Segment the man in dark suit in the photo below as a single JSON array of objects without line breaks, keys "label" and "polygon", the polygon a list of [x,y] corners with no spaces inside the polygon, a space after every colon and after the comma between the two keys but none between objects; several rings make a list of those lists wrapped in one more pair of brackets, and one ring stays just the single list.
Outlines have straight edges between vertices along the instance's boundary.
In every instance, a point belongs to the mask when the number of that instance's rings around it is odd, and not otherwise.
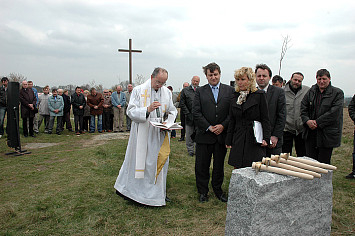
[{"label": "man in dark suit", "polygon": [[196,146],[196,158],[195,167],[196,183],[199,195],[199,201],[204,202],[208,201],[208,187],[210,176],[209,170],[212,156],[213,155],[212,187],[217,198],[223,202],[227,202],[227,197],[223,192],[221,187],[224,179],[224,161],[226,152],[225,141],[227,129],[229,121],[229,115],[228,117],[230,103],[234,90],[233,88],[220,82],[221,71],[219,66],[215,63],[211,63],[204,67],[203,67],[208,83],[208,84],[196,89],[192,111],[194,122],[197,126],[195,138]]},{"label": "man in dark suit", "polygon": [[269,148],[267,148],[266,155],[270,156],[271,154],[278,155],[282,152],[283,136],[283,131],[285,126],[286,118],[286,102],[284,90],[278,87],[268,84],[272,76],[272,71],[267,65],[263,64],[257,64],[255,71],[256,77],[256,81],[260,90],[266,91],[269,114],[269,118],[271,126],[271,136],[270,141]]}]

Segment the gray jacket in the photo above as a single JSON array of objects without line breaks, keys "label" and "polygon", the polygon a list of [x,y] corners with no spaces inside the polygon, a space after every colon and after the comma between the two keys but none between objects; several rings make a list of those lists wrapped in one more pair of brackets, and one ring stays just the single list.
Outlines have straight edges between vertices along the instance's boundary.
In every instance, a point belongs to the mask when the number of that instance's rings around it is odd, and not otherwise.
[{"label": "gray jacket", "polygon": [[286,100],[286,122],[284,130],[285,131],[292,133],[297,135],[303,132],[304,128],[302,120],[300,111],[301,105],[302,100],[306,93],[308,92],[309,88],[308,86],[302,85],[301,89],[295,94],[290,88],[290,82],[288,82],[284,88]]},{"label": "gray jacket", "polygon": [[45,95],[47,94],[41,94],[38,98],[38,110],[40,115],[50,115],[49,110],[48,103],[48,99],[50,96],[49,94]]},{"label": "gray jacket", "polygon": [[[63,97],[59,95],[57,95],[56,100],[53,95],[48,98],[48,105],[50,112],[50,116],[63,116],[64,102]],[[59,111],[60,112],[56,113],[53,111],[57,109],[59,109]]]}]

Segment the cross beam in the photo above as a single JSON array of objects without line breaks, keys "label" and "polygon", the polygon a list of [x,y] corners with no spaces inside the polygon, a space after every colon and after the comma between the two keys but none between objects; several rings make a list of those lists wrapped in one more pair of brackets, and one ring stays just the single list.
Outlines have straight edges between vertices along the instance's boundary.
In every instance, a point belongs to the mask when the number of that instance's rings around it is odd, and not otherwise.
[{"label": "cross beam", "polygon": [[142,50],[133,50],[132,47],[132,39],[129,39],[129,47],[128,51],[127,49],[118,49],[118,52],[128,52],[129,54],[129,83],[132,84],[132,52],[141,53],[142,53]]}]

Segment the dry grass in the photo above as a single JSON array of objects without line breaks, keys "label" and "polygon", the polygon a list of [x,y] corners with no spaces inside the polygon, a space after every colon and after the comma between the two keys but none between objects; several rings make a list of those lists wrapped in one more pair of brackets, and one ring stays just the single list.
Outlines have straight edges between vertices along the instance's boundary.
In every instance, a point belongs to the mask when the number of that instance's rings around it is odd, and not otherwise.
[{"label": "dry grass", "polygon": [[[119,198],[114,192],[113,186],[124,158],[127,143],[127,139],[118,139],[112,140],[99,138],[99,135],[86,134],[79,137],[65,131],[62,136],[41,134],[36,138],[22,138],[23,145],[34,143],[56,143],[55,146],[33,149],[30,155],[18,157],[6,156],[2,154],[8,151],[4,139],[0,139],[0,235],[155,235],[223,235],[224,231],[226,212],[226,204],[219,202],[212,194],[209,202],[202,204],[198,203],[194,175],[194,159],[186,154],[184,143],[172,139],[172,151],[168,177],[167,192],[173,202],[162,208],[141,207]],[[353,123],[349,120],[347,112],[344,112],[344,122],[343,145],[334,152],[331,162],[339,167],[334,174],[333,183],[334,189],[332,235],[355,235],[354,211],[355,207],[355,181],[347,180],[343,177],[351,171],[351,161],[353,130]],[[226,164],[226,174],[223,189],[227,191],[232,168]]]}]

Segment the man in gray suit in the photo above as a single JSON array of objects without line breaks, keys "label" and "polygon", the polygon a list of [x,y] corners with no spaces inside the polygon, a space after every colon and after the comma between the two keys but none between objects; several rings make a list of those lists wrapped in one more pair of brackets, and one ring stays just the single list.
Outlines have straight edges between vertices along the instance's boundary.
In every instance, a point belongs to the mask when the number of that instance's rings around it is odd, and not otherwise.
[{"label": "man in gray suit", "polygon": [[192,110],[193,100],[195,96],[195,92],[198,87],[199,87],[200,79],[198,76],[193,76],[192,80],[191,81],[191,86],[189,86],[183,89],[181,93],[180,102],[179,106],[180,104],[181,111],[184,115],[185,119],[186,137],[186,145],[188,153],[191,157],[195,155],[195,144],[191,137],[195,129],[195,126],[193,120]]},{"label": "man in gray suit", "polygon": [[285,126],[286,118],[286,102],[284,90],[278,87],[268,84],[272,76],[272,72],[270,68],[265,64],[258,64],[255,69],[256,79],[257,84],[259,89],[266,91],[268,106],[270,123],[271,125],[271,135],[269,148],[267,148],[266,155],[269,156],[272,154],[277,155],[281,153],[283,141],[283,131]]}]

